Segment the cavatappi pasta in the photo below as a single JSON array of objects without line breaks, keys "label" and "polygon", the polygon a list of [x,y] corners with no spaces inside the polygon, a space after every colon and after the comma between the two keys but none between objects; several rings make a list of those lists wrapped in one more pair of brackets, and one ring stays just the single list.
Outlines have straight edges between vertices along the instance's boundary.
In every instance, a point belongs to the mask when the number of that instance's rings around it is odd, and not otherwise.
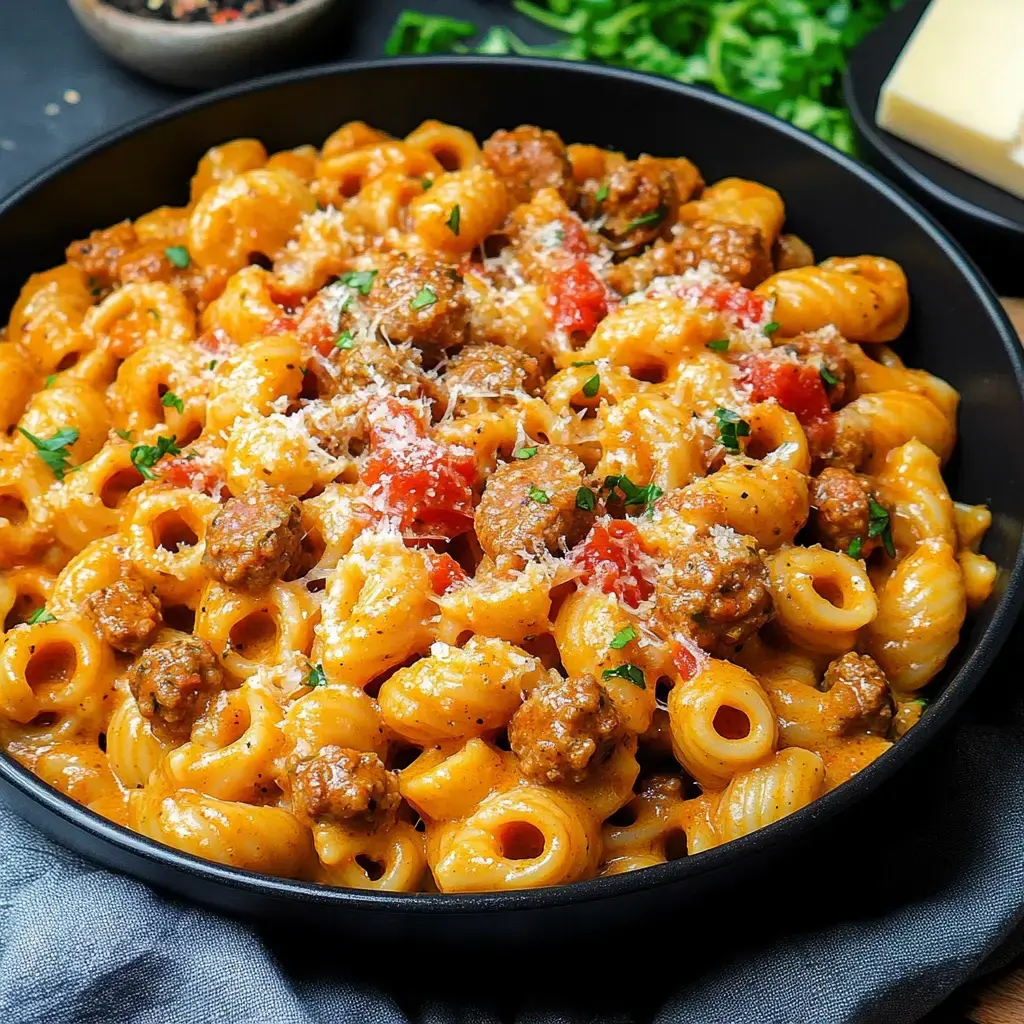
[{"label": "cavatappi pasta", "polygon": [[430,121],[402,140],[360,123],[345,124],[322,145],[269,155],[257,140],[230,141],[202,157],[186,208],[164,207],[71,244],[66,263],[28,279],[0,343],[0,614],[0,740],[8,753],[76,801],[157,841],[238,868],[352,887],[457,892],[552,885],[649,866],[718,846],[805,806],[883,753],[922,713],[920,693],[949,657],[967,613],[989,597],[997,569],[978,549],[991,515],[951,500],[940,471],[956,440],[956,391],[890,350],[908,320],[908,284],[899,266],[880,255],[815,259],[804,241],[784,233],[784,199],[770,187],[734,178],[706,185],[688,159],[623,156],[530,127],[497,132],[481,145],[464,130]]}]

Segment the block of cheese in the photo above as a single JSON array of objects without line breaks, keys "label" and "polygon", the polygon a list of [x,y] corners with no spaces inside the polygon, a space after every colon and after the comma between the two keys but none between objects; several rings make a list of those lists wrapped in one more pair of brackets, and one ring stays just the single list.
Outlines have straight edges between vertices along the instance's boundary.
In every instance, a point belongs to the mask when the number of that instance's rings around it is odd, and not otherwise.
[{"label": "block of cheese", "polygon": [[883,86],[876,116],[878,126],[1013,194],[1024,198],[1024,0],[932,0]]}]

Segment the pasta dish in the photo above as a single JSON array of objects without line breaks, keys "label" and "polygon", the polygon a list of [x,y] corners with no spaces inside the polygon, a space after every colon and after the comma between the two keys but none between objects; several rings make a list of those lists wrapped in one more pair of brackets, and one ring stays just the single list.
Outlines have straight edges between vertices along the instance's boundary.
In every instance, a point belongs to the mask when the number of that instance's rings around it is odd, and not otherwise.
[{"label": "pasta dish", "polygon": [[940,471],[955,445],[958,394],[937,376],[905,366],[892,347],[909,320],[908,284],[899,265],[880,255],[824,258],[784,228],[784,199],[769,186],[733,177],[707,184],[689,159],[624,156],[526,125],[478,141],[462,129],[429,120],[402,140],[353,121],[323,143],[271,155],[251,138],[216,146],[200,160],[187,206],[163,207],[70,244],[64,264],[28,278],[0,339],[0,615],[0,741],[9,755],[76,802],[159,843],[233,867],[343,887],[452,893],[554,885],[656,865],[732,841],[806,806],[884,753],[923,713],[922,690],[945,664],[969,611],[987,600],[998,570],[978,549],[991,518],[987,508],[953,503]]}]

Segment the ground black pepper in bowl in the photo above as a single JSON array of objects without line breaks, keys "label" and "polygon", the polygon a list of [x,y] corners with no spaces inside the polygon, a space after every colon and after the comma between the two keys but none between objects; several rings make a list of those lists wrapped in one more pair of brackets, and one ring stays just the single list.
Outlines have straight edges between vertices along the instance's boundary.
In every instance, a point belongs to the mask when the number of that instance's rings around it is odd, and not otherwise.
[{"label": "ground black pepper in bowl", "polygon": [[301,0],[103,0],[106,4],[127,13],[165,21],[186,23],[199,22],[222,24],[270,13],[295,4]]}]

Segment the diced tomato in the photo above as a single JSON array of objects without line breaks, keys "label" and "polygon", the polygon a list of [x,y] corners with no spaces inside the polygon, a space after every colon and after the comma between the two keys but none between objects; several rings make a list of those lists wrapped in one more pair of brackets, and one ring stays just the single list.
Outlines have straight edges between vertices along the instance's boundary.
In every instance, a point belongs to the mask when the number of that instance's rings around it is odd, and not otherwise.
[{"label": "diced tomato", "polygon": [[670,655],[675,666],[681,677],[685,680],[692,679],[701,669],[705,660],[705,656],[695,645],[691,646],[675,640],[670,643]]},{"label": "diced tomato", "polygon": [[340,328],[341,304],[333,290],[329,286],[316,294],[305,307],[292,330],[296,331],[301,341],[316,348],[323,356],[328,356],[335,350]]},{"label": "diced tomato", "polygon": [[241,19],[242,15],[240,11],[232,10],[224,10],[214,13],[211,17],[212,24],[222,24]]},{"label": "diced tomato", "polygon": [[222,467],[208,462],[199,457],[190,459],[181,456],[162,460],[156,467],[162,480],[175,487],[188,488],[211,495],[217,495],[225,483]]},{"label": "diced tomato", "polygon": [[220,355],[229,351],[234,347],[234,343],[226,331],[219,327],[203,333],[197,340],[198,345],[211,354]]},{"label": "diced tomato", "polygon": [[439,595],[445,593],[457,584],[465,582],[469,578],[457,561],[446,553],[427,552],[427,556],[429,563],[429,576],[432,588]]},{"label": "diced tomato", "polygon": [[782,407],[795,414],[807,434],[809,443],[815,452],[821,452],[830,446],[834,431],[834,420],[828,395],[819,371],[816,367],[800,362],[776,359],[761,355],[751,355],[741,361],[741,377],[750,385],[752,399],[756,402],[774,398]]},{"label": "diced tomato", "polygon": [[273,319],[266,329],[265,333],[269,335],[275,335],[285,333],[291,333],[297,331],[298,327],[298,323],[293,317],[287,316],[283,316]]},{"label": "diced tomato", "polygon": [[624,521],[614,521],[606,524],[595,525],[582,543],[570,553],[569,560],[580,572],[580,579],[585,585],[595,583],[606,593],[613,593],[626,603],[634,607],[651,595],[654,588],[641,569],[641,561],[647,553],[636,527],[631,523]]},{"label": "diced tomato", "polygon": [[398,517],[403,533],[424,537],[452,538],[469,530],[473,523],[473,485],[476,473],[475,457],[468,449],[439,443],[428,437],[425,425],[410,407],[392,398],[373,399],[368,409],[370,454],[361,474],[362,481],[374,488],[383,500],[387,514]]},{"label": "diced tomato", "polygon": [[563,239],[559,247],[563,251],[577,258],[581,258],[591,254],[592,250],[588,236],[580,220],[574,216],[560,218],[563,231]]},{"label": "diced tomato", "polygon": [[702,283],[696,282],[680,286],[680,296],[693,305],[712,309],[727,314],[736,319],[739,324],[745,327],[762,327],[766,324],[769,306],[768,300],[741,285],[724,282]]},{"label": "diced tomato", "polygon": [[607,315],[609,306],[606,287],[593,272],[585,260],[580,259],[563,269],[552,271],[548,278],[549,300],[555,326],[570,334],[578,334],[588,338],[592,335],[598,324]]}]

